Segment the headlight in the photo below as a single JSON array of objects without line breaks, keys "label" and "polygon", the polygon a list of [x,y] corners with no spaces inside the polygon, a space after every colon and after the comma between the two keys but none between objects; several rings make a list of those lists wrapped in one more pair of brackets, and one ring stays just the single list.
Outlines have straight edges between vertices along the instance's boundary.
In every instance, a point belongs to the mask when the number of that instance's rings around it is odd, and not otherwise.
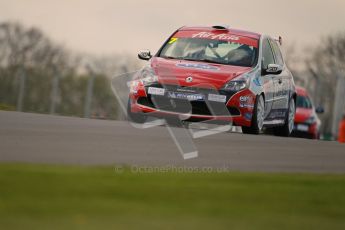
[{"label": "headlight", "polygon": [[158,78],[154,71],[151,67],[147,67],[142,70],[140,78],[138,80],[142,82],[144,86],[145,85],[148,85],[154,82],[157,82],[158,80]]},{"label": "headlight", "polygon": [[239,91],[246,88],[247,86],[247,82],[245,81],[240,81],[234,80],[236,81],[231,81],[226,84],[223,88],[224,90],[233,91]]},{"label": "headlight", "polygon": [[312,124],[316,122],[316,120],[315,116],[310,116],[305,122],[305,123],[310,124]]},{"label": "headlight", "polygon": [[250,71],[250,72],[245,73],[233,79],[225,84],[222,89],[228,91],[234,91],[236,92],[244,89],[249,87],[250,78],[251,74],[254,71]]},{"label": "headlight", "polygon": [[236,92],[242,90],[246,88],[249,88],[251,80],[260,76],[261,74],[261,69],[259,72],[259,67],[257,66],[249,71],[241,74],[225,84],[222,88],[222,90],[230,91],[234,91]]},{"label": "headlight", "polygon": [[147,66],[140,71],[138,73],[134,80],[128,82],[127,85],[128,86],[131,93],[137,93],[139,88],[143,86],[145,86],[155,82],[158,82],[158,78],[151,67]]},{"label": "headlight", "polygon": [[150,84],[154,82],[157,82],[158,81],[158,77],[155,75],[151,75],[153,76],[148,76],[144,78],[141,78],[140,80],[145,86]]},{"label": "headlight", "polygon": [[139,82],[138,80],[134,80],[127,83],[128,88],[129,86],[130,93],[137,93],[138,91]]}]

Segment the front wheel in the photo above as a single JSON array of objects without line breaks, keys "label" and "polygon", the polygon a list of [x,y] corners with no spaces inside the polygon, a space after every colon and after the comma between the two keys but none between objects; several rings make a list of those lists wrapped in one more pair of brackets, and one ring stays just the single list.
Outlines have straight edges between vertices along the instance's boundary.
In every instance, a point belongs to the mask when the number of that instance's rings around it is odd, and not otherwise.
[{"label": "front wheel", "polygon": [[260,96],[257,96],[254,107],[252,120],[251,122],[251,126],[247,127],[246,126],[242,126],[242,132],[246,134],[256,134],[256,135],[260,133],[263,127],[264,117],[265,110],[265,106],[264,99],[262,95],[258,95]]},{"label": "front wheel", "polygon": [[281,126],[273,128],[273,131],[276,136],[280,136],[287,137],[292,133],[294,125],[295,111],[295,103],[294,99],[291,99],[289,105],[288,113],[285,119],[285,122],[283,126]]}]

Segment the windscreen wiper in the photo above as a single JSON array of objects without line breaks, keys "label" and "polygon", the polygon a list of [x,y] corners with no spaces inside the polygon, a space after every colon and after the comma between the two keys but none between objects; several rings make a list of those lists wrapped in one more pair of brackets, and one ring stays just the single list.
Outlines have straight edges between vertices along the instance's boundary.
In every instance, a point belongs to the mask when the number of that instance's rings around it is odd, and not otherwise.
[{"label": "windscreen wiper", "polygon": [[161,56],[162,58],[171,59],[178,59],[179,60],[183,58],[179,57],[167,56]]},{"label": "windscreen wiper", "polygon": [[182,60],[192,61],[205,62],[219,64],[226,64],[222,62],[218,62],[210,59],[198,59],[186,58],[182,58]]},{"label": "windscreen wiper", "polygon": [[201,59],[200,61],[212,63],[219,64],[225,64],[225,63],[212,60],[208,59]]}]

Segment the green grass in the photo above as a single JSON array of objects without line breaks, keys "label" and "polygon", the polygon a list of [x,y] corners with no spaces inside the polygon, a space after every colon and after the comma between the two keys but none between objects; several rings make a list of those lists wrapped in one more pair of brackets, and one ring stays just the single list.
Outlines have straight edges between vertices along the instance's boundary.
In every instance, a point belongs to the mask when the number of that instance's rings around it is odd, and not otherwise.
[{"label": "green grass", "polygon": [[112,167],[57,166],[45,165],[15,164],[0,164],[0,229],[130,229],[276,229],[345,229],[345,175],[277,174],[242,173],[156,173],[136,174],[127,169],[122,173],[116,173]]},{"label": "green grass", "polygon": [[0,103],[0,110],[11,111],[15,111],[16,110],[15,106],[11,105],[5,104]]}]

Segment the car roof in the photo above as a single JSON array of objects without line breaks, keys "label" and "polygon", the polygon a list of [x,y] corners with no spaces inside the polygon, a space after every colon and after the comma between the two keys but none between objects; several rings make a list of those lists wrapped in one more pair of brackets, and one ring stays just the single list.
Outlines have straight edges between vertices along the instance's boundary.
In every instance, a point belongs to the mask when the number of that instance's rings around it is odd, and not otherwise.
[{"label": "car roof", "polygon": [[[223,31],[227,31],[227,33],[239,35],[239,36],[243,36],[256,39],[260,39],[261,34],[253,32],[242,30],[237,29],[229,27]],[[202,31],[211,32],[216,30],[220,30],[221,29],[217,29],[211,26],[185,26],[181,28],[180,27],[179,31]]]},{"label": "car roof", "polygon": [[308,96],[308,92],[307,91],[304,87],[298,86],[296,86],[296,89],[297,95],[304,96]]}]

